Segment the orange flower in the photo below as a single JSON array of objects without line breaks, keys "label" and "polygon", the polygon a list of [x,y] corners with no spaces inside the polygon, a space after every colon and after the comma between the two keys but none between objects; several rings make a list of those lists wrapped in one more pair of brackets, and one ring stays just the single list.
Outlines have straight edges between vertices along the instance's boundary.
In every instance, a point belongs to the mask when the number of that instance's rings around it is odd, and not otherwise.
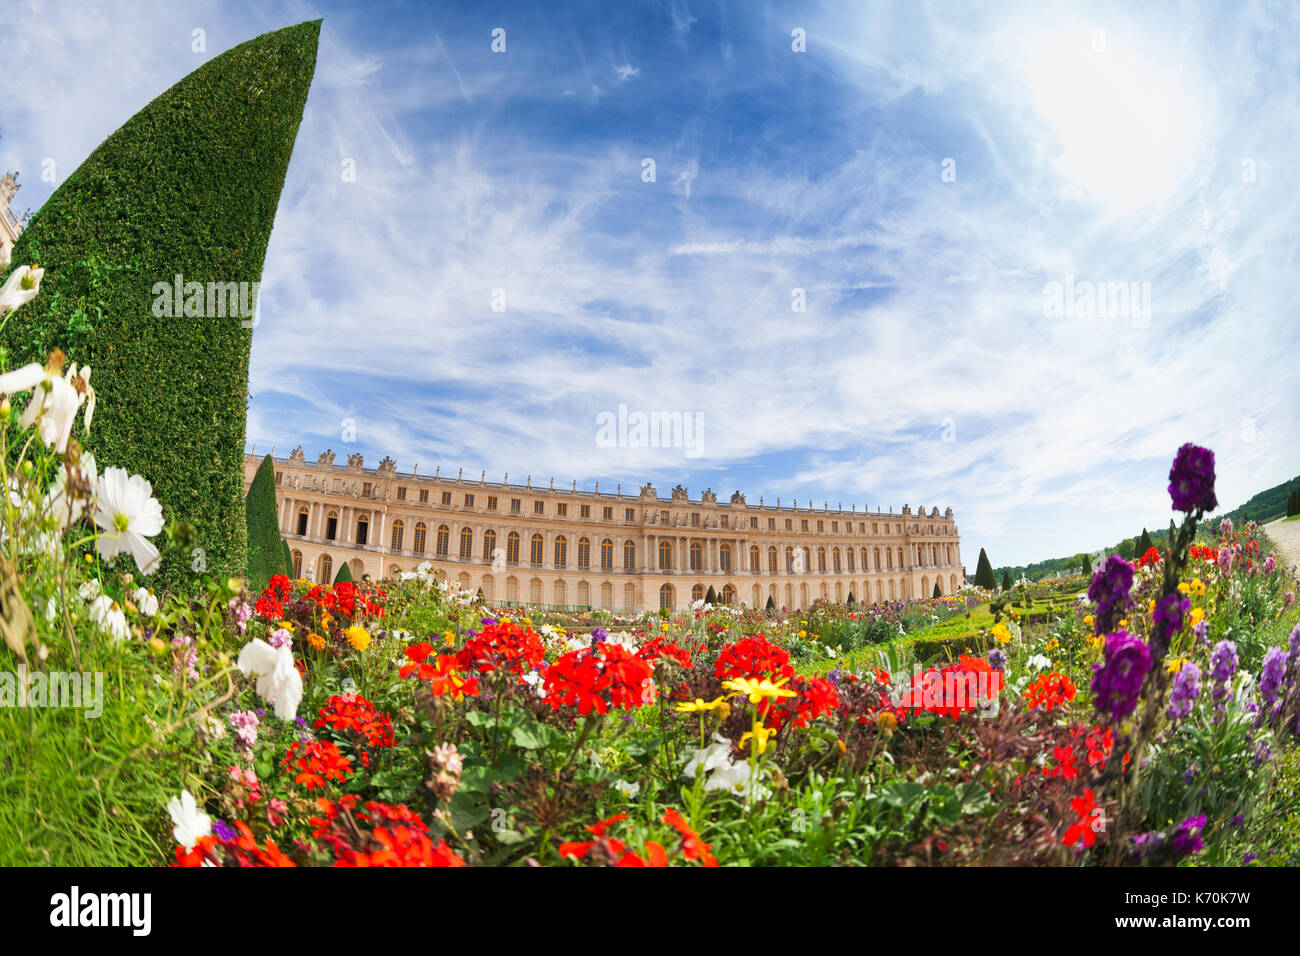
[{"label": "orange flower", "polygon": [[700,838],[689,826],[676,809],[670,807],[664,815],[663,822],[675,828],[682,836],[682,853],[689,860],[700,860],[706,866],[718,866],[717,860],[710,854],[711,844],[705,843]]}]

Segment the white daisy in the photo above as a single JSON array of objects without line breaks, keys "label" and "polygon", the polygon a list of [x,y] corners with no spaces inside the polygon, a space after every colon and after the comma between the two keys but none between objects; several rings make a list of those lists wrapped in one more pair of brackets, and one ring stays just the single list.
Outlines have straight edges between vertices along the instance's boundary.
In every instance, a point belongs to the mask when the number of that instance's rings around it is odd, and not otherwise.
[{"label": "white daisy", "polygon": [[187,851],[192,849],[200,838],[212,835],[211,818],[198,808],[195,798],[187,790],[183,790],[179,798],[172,798],[167,805],[168,812],[174,824],[173,834],[178,844],[184,847]]},{"label": "white daisy", "polygon": [[131,554],[143,574],[153,574],[160,564],[158,549],[146,539],[159,533],[163,526],[161,505],[152,495],[152,485],[140,475],[128,475],[123,468],[108,468],[98,482],[95,521],[100,530],[96,543],[99,555],[107,561],[124,552]]}]

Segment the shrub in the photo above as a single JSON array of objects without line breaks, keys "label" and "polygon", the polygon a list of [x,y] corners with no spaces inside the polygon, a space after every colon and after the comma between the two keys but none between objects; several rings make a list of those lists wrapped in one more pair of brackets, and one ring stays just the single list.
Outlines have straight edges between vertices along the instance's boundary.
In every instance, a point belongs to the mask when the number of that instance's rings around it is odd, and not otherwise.
[{"label": "shrub", "polygon": [[989,590],[993,590],[998,587],[992,566],[984,549],[981,548],[977,564],[974,583],[978,586]]},{"label": "shrub", "polygon": [[246,515],[248,548],[247,571],[250,589],[259,592],[266,588],[272,576],[280,574],[288,575],[292,567],[284,562],[287,546],[280,534],[278,524],[278,511],[276,503],[274,461],[268,453],[261,463],[250,486],[246,501]]},{"label": "shrub", "polygon": [[333,583],[337,584],[344,581],[352,582],[353,580],[349,565],[346,561],[342,561],[337,572]]},{"label": "shrub", "polygon": [[[247,568],[242,466],[251,332],[238,317],[158,316],[154,308],[179,274],[185,283],[249,283],[251,308],[283,183],[314,70],[320,21],[312,21],[257,37],[215,57],[155,99],[102,143],[44,204],[13,248],[12,265],[38,263],[47,270],[39,304],[18,310],[0,333],[0,342],[18,362],[40,361],[56,347],[93,369],[100,410],[93,423],[96,459],[149,477],[167,520],[182,519],[195,525],[205,559],[201,566],[186,553],[165,557],[156,581],[160,587],[192,586],[195,571],[237,576]],[[224,312],[215,293],[186,295],[179,311]]]}]

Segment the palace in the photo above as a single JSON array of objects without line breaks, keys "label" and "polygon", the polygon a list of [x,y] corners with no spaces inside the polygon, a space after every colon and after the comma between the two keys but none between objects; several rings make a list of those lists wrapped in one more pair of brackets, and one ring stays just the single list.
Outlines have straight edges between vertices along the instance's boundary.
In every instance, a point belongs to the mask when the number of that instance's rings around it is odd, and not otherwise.
[{"label": "palace", "polygon": [[[348,562],[354,579],[395,576],[425,563],[492,602],[631,610],[650,608],[683,609],[712,590],[724,602],[806,608],[815,600],[878,602],[953,593],[966,581],[953,512],[904,506],[900,513],[810,506],[750,504],[738,490],[722,503],[710,489],[693,500],[680,484],[663,500],[649,483],[634,493],[590,491],[525,483],[435,475],[399,474],[391,457],[367,469],[360,454],[349,455],[346,466],[336,465],[330,450],[308,465],[301,447],[274,462],[281,529],[292,554],[294,576],[331,582],[341,561]],[[245,455],[245,490],[251,483],[262,457]]]}]

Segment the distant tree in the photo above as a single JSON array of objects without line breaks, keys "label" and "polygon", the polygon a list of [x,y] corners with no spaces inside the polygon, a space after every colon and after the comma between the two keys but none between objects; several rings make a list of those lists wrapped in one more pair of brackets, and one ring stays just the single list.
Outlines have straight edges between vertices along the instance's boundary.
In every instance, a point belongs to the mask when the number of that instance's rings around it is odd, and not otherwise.
[{"label": "distant tree", "polygon": [[997,586],[996,580],[993,569],[985,550],[982,547],[978,558],[974,581],[977,586],[993,591]]},{"label": "distant tree", "polygon": [[292,553],[286,540],[281,537],[281,543],[283,546],[284,559],[286,571],[286,575],[290,577],[294,577],[294,566],[292,557]]},{"label": "distant tree", "polygon": [[1136,557],[1140,557],[1145,556],[1149,549],[1155,546],[1147,530],[1144,527],[1136,549]]},{"label": "distant tree", "polygon": [[289,573],[284,557],[285,552],[284,543],[279,530],[278,510],[276,501],[274,461],[269,454],[264,457],[250,485],[245,504],[247,552],[247,577],[250,590],[257,594],[266,588],[272,576]]},{"label": "distant tree", "polygon": [[713,586],[711,584],[705,596],[705,603],[712,605],[717,603],[717,596]]},{"label": "distant tree", "polygon": [[1011,587],[1011,580],[1009,570],[1004,570],[1001,585],[1003,591],[1009,591]]},{"label": "distant tree", "polygon": [[775,610],[776,605],[773,597],[770,594],[765,605],[765,610],[770,611]]},{"label": "distant tree", "polygon": [[484,603],[484,596],[482,588],[480,587],[477,592],[476,596],[476,600],[480,603]]},{"label": "distant tree", "polygon": [[1137,544],[1135,539],[1128,538],[1122,541],[1117,548],[1119,555],[1126,560],[1133,560],[1136,556],[1136,550]]},{"label": "distant tree", "polygon": [[942,597],[942,592],[939,583],[936,581],[933,592],[932,597],[937,598]]},{"label": "distant tree", "polygon": [[854,606],[856,603],[854,595],[852,591],[850,591],[847,598],[846,604],[849,606]]},{"label": "distant tree", "polygon": [[1080,553],[1078,557],[1078,565],[1081,574],[1085,576],[1090,575],[1092,571],[1092,564],[1090,555]]},{"label": "distant tree", "polygon": [[352,583],[353,579],[348,561],[342,561],[334,580],[335,584],[345,581]]}]

